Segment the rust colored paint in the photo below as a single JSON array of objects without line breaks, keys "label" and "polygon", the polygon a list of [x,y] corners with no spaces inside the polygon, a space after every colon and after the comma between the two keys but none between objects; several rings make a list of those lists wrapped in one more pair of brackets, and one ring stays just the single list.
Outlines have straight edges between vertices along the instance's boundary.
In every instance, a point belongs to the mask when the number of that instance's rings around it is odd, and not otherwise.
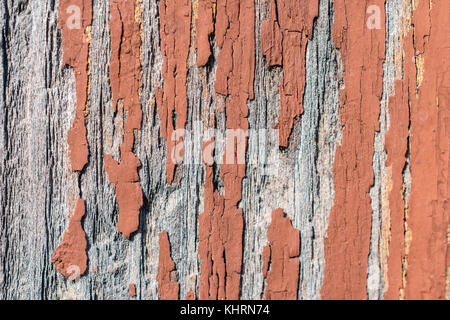
[{"label": "rust colored paint", "polygon": [[169,240],[168,235],[166,231],[162,231],[159,235],[159,261],[157,278],[158,284],[158,293],[162,300],[179,300],[179,282],[178,284],[176,274],[175,265],[171,257],[171,249]]},{"label": "rust colored paint", "polygon": [[[386,135],[385,147],[387,155],[386,166],[388,169],[389,174],[388,178],[391,182],[392,187],[389,193],[390,229],[390,235],[388,265],[388,290],[384,293],[384,298],[390,300],[399,298],[403,285],[403,275],[404,261],[406,252],[405,247],[405,222],[407,211],[407,204],[404,198],[404,192],[403,175],[406,164],[409,132],[409,86],[412,85],[415,91],[415,74],[411,80],[408,72],[405,72],[405,82],[398,80],[396,83],[396,95],[390,98],[389,103],[390,127]],[[409,61],[404,61],[406,67]],[[407,67],[404,70],[412,70]]]},{"label": "rust colored paint", "polygon": [[214,16],[214,9],[216,6],[216,0],[198,0],[197,16],[196,23],[196,37],[197,59],[197,66],[202,67],[206,65],[211,55],[211,46],[209,38],[214,31],[214,24],[213,20]]},{"label": "rust colored paint", "polygon": [[52,262],[58,271],[66,277],[75,280],[78,276],[82,275],[86,272],[87,264],[87,258],[86,251],[87,243],[84,231],[82,227],[82,220],[85,214],[85,203],[83,199],[78,199],[75,208],[74,213],[70,220],[68,228],[64,233],[61,244],[56,249],[52,256]]},{"label": "rust colored paint", "polygon": [[174,151],[175,145],[182,141],[182,135],[177,134],[177,129],[184,129],[187,117],[187,95],[186,91],[187,71],[187,61],[189,53],[190,44],[191,20],[191,0],[160,0],[160,24],[161,50],[164,62],[162,73],[164,80],[164,89],[157,88],[157,108],[161,124],[161,133],[166,140],[167,148],[167,158],[166,167],[167,183],[172,183],[175,172],[175,167],[177,162],[172,155]]},{"label": "rust colored paint", "polygon": [[413,59],[415,52],[411,44],[412,36],[410,35],[405,37],[403,64],[403,79],[395,81],[395,95],[389,99],[389,109],[390,127],[386,134],[385,143],[385,148],[387,156],[386,165],[388,176],[391,186],[388,199],[389,205],[390,227],[390,234],[387,278],[387,289],[384,294],[384,298],[390,300],[404,298],[404,289],[406,277],[406,272],[408,260],[408,240],[406,236],[408,232],[407,224],[408,222],[408,204],[405,199],[404,193],[405,189],[403,174],[407,163],[408,150],[410,139],[410,100],[416,93],[416,67]]},{"label": "rust colored paint", "polygon": [[[246,165],[236,161],[236,148],[233,155],[234,159],[226,159],[226,152],[220,168],[220,176],[224,184],[224,191],[222,195],[214,186],[214,170],[211,164],[206,164],[204,204],[204,211],[199,217],[199,254],[201,261],[201,270],[199,295],[201,300],[210,299],[238,299],[240,291],[240,277],[242,266],[242,247],[243,224],[242,209],[238,207],[242,197],[242,182],[245,175]],[[216,75],[215,92],[223,96],[225,100],[226,124],[227,129],[248,130],[248,110],[247,101],[254,98],[255,40],[255,5],[253,0],[234,1],[230,0],[217,1],[217,8],[214,33],[219,49]],[[247,143],[247,138],[243,138],[245,150]]]},{"label": "rust colored paint", "polygon": [[[76,94],[76,104],[74,120],[68,134],[69,157],[72,171],[81,172],[87,164],[89,154],[85,121],[88,110],[89,98],[89,65],[90,57],[89,53],[91,37],[90,30],[92,22],[92,0],[61,0],[58,9],[58,24],[61,29],[63,57],[63,65],[72,67],[74,71]],[[83,199],[79,199],[76,204],[75,212],[69,222],[69,227],[64,233],[61,243],[52,255],[52,261],[58,271],[68,278],[73,279],[85,273],[87,262],[86,247],[87,243],[81,221],[85,213],[85,204]]]},{"label": "rust colored paint", "polygon": [[[253,99],[254,95],[255,43],[254,35],[255,33],[255,15],[254,0],[235,1],[231,0],[222,0],[217,2],[217,9],[215,29],[215,37],[220,49],[218,56],[218,65],[216,73],[215,92],[223,96],[230,97],[226,101],[227,128],[234,129],[248,129],[248,112],[247,101]],[[245,24],[240,22],[245,20]]]},{"label": "rust colored paint", "polygon": [[129,294],[130,298],[134,298],[136,295],[136,288],[135,284],[130,284],[129,287]]},{"label": "rust colored paint", "polygon": [[241,266],[242,264],[242,244],[243,222],[241,210],[231,207],[226,209],[226,199],[220,196],[218,190],[215,191],[213,181],[214,175],[213,168],[207,165],[204,189],[205,194],[204,211],[199,217],[199,255],[201,259],[200,294],[200,299],[205,300],[212,299],[210,300],[238,299],[239,291]]},{"label": "rust colored paint", "polygon": [[[369,192],[374,180],[372,162],[374,150],[374,134],[379,128],[379,115],[383,76],[383,64],[385,56],[384,0],[375,0],[368,2],[337,0],[334,3],[334,13],[333,39],[336,48],[340,50],[344,73],[345,88],[340,92],[340,114],[342,129],[342,138],[341,145],[337,147],[333,169],[335,197],[330,214],[328,230],[324,245],[325,253],[325,271],[321,296],[325,299],[367,299],[366,286],[371,229],[371,215],[372,211]],[[376,5],[380,10],[380,29],[367,28],[367,20],[371,15],[366,13],[369,5]]]},{"label": "rust colored paint", "polygon": [[292,226],[290,219],[284,215],[283,209],[275,209],[272,214],[272,222],[268,229],[268,243],[263,250],[263,275],[266,280],[266,284],[264,298],[268,300],[296,300],[298,292],[298,283],[300,262],[299,258],[300,252],[300,232]]},{"label": "rust colored paint", "polygon": [[[388,288],[384,295],[384,299],[445,299],[447,290],[448,247],[447,230],[449,222],[448,212],[449,194],[449,139],[450,65],[448,61],[450,42],[448,35],[440,26],[447,21],[450,4],[444,1],[436,1],[432,2],[420,1],[412,14],[411,24],[404,40],[403,79],[396,82],[396,95],[390,101],[390,110],[391,127],[386,137],[386,149],[388,156],[386,165],[392,169],[393,187],[389,199],[391,218],[391,236],[388,265]],[[411,184],[411,192],[408,203],[404,203],[402,180],[402,175],[407,145],[409,137]]]},{"label": "rust colored paint", "polygon": [[112,93],[112,101],[114,112],[117,112],[118,105],[126,110],[126,121],[124,127],[123,143],[120,148],[120,163],[109,154],[105,154],[105,168],[111,183],[116,187],[116,196],[119,208],[119,220],[117,226],[118,230],[128,239],[138,229],[140,209],[143,203],[142,189],[139,183],[138,168],[142,164],[133,152],[135,131],[141,129],[142,114],[139,91],[141,87],[141,30],[139,1],[133,0],[112,0],[110,4],[111,19],[109,24],[111,35],[110,81]]},{"label": "rust colored paint", "polygon": [[450,51],[450,40],[447,28],[442,28],[449,22],[450,2],[443,0],[434,1],[419,1],[413,15],[411,23],[413,27],[405,41],[406,51],[409,55],[405,60],[414,58],[411,54],[415,54],[415,67],[408,63],[408,74],[412,77],[416,71],[416,90],[410,90],[411,120],[410,156],[411,166],[411,190],[407,223],[411,231],[412,238],[409,249],[406,276],[405,299],[446,299],[447,243],[447,230],[449,223],[449,206],[450,126]]},{"label": "rust colored paint", "polygon": [[88,103],[89,81],[89,59],[90,37],[90,29],[92,22],[92,0],[60,0],[58,12],[58,24],[61,29],[62,35],[63,65],[67,65],[72,67],[74,71],[76,90],[76,96],[77,100],[74,120],[68,134],[69,155],[71,166],[73,171],[82,171],[88,161],[89,154],[85,121],[85,116],[87,112]]},{"label": "rust colored paint", "polygon": [[195,300],[195,295],[191,289],[187,292],[186,296],[186,300]]},{"label": "rust colored paint", "polygon": [[282,66],[284,71],[283,78],[280,89],[280,114],[278,119],[279,143],[280,147],[288,147],[290,137],[295,120],[298,119],[303,112],[303,96],[305,85],[305,77],[306,47],[308,39],[311,39],[312,35],[314,19],[318,16],[318,0],[271,0],[270,16],[268,20],[263,21],[261,29],[261,48],[269,66]]},{"label": "rust colored paint", "polygon": [[199,215],[199,240],[198,253],[201,260],[201,268],[199,297],[203,300],[210,299],[225,299],[225,292],[226,268],[224,258],[225,246],[220,233],[221,229],[220,226],[224,209],[224,200],[218,195],[218,191],[214,189],[214,182],[213,184],[214,174],[213,167],[207,165],[204,187],[204,212]]}]

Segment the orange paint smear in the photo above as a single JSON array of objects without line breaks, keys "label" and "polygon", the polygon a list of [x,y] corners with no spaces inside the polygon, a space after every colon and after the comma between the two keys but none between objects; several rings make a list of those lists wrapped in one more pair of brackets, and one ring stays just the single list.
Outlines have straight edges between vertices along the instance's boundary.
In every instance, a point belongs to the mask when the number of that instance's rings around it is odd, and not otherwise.
[{"label": "orange paint smear", "polygon": [[63,238],[61,243],[52,255],[52,262],[58,271],[66,277],[74,280],[79,276],[85,274],[87,267],[87,258],[86,251],[87,243],[84,231],[82,227],[82,220],[85,214],[85,204],[83,199],[77,199],[74,213],[70,220],[68,229],[64,233]]},{"label": "orange paint smear", "polygon": [[160,24],[161,50],[164,62],[162,73],[164,80],[164,89],[157,88],[157,108],[161,123],[161,133],[166,140],[167,148],[167,158],[166,169],[167,181],[170,185],[174,178],[176,162],[172,155],[176,144],[179,144],[182,140],[182,136],[177,134],[176,129],[184,129],[187,117],[187,96],[186,92],[187,70],[187,61],[189,53],[190,44],[191,16],[191,0],[160,0]]},{"label": "orange paint smear", "polygon": [[214,14],[213,9],[216,5],[216,0],[198,0],[198,7],[197,12],[198,16],[196,20],[196,40],[195,44],[197,49],[197,66],[202,67],[206,65],[211,55],[211,46],[209,40],[209,38],[214,31],[214,25],[213,18]]},{"label": "orange paint smear", "polygon": [[159,296],[164,300],[178,300],[179,296],[179,283],[177,282],[176,275],[175,265],[171,257],[171,249],[169,240],[167,232],[165,230],[159,234],[159,262],[157,278],[158,284],[159,284],[158,289]]},{"label": "orange paint smear", "polygon": [[263,275],[267,282],[265,289],[264,298],[267,300],[296,300],[298,293],[298,283],[300,262],[299,258],[300,252],[300,232],[292,226],[290,219],[284,215],[283,209],[275,209],[272,214],[272,222],[268,229],[268,243],[263,250]]},{"label": "orange paint smear", "polygon": [[[220,195],[214,186],[214,174],[212,165],[206,164],[204,211],[199,217],[199,254],[201,261],[200,292],[200,299],[220,299],[235,300],[239,298],[240,288],[240,275],[242,267],[242,246],[243,224],[242,210],[238,206],[242,198],[242,182],[245,175],[246,165],[236,161],[237,151],[233,155],[234,159],[226,159],[226,152],[220,170],[220,177],[224,183],[224,194]],[[254,95],[253,87],[255,63],[255,9],[253,0],[234,1],[230,0],[217,1],[217,12],[215,28],[215,38],[220,49],[216,74],[215,91],[219,94],[225,96],[226,125],[227,129],[248,130],[248,112],[247,101],[253,99]],[[247,137],[244,141],[245,150],[247,145]]]},{"label": "orange paint smear", "polygon": [[89,69],[89,48],[88,35],[86,34],[87,28],[91,26],[92,22],[92,0],[60,0],[58,12],[58,24],[61,29],[62,35],[63,65],[67,65],[73,67],[75,78],[77,103],[76,105],[75,118],[68,134],[69,155],[71,166],[73,171],[82,171],[88,161],[89,154],[85,121],[85,115],[87,108],[88,101]]},{"label": "orange paint smear", "polygon": [[120,149],[120,163],[113,159],[112,155],[105,154],[105,169],[108,174],[110,182],[116,187],[116,196],[119,208],[119,220],[116,228],[126,237],[130,238],[131,234],[137,230],[139,225],[139,213],[143,203],[142,189],[139,183],[139,177],[137,171],[141,164],[139,160],[133,153],[134,139],[134,132],[141,129],[142,114],[139,91],[141,87],[141,67],[140,52],[141,46],[140,25],[135,17],[136,5],[136,0],[112,0],[110,4],[111,17],[110,22],[111,42],[110,81],[112,92],[112,101],[114,112],[116,112],[118,103],[125,109],[126,115],[123,142]]},{"label": "orange paint smear", "polygon": [[[450,1],[419,1],[417,9],[413,13],[412,23],[414,27],[406,38],[405,45],[407,54],[416,53],[417,87],[416,94],[410,89],[411,121],[410,159],[411,163],[411,188],[408,223],[412,236],[408,256],[408,266],[406,272],[405,299],[446,299],[447,249],[447,229],[449,224],[450,182],[449,176],[450,156],[450,84],[450,39],[447,28],[442,27],[449,23]],[[411,78],[415,73],[411,64],[407,63],[407,73]],[[420,65],[419,55],[423,56],[423,65]],[[411,54],[404,59],[412,59]]]},{"label": "orange paint smear", "polygon": [[276,0],[271,0],[271,5],[270,18],[262,22],[261,33],[261,49],[270,67],[283,66],[284,74],[280,90],[280,114],[278,119],[279,139],[279,145],[282,147],[288,147],[290,137],[295,120],[303,113],[303,96],[305,85],[305,76],[306,46],[308,39],[312,39],[313,26],[314,20],[318,15],[318,0],[286,0],[282,1]]},{"label": "orange paint smear", "polygon": [[337,147],[333,170],[335,196],[329,219],[328,236],[324,241],[325,257],[325,271],[321,296],[325,299],[367,299],[366,286],[371,229],[371,215],[372,211],[369,192],[374,180],[372,162],[374,150],[374,134],[379,128],[379,116],[383,77],[383,64],[385,57],[385,27],[384,0],[372,0],[369,5],[376,5],[380,10],[380,29],[369,29],[366,23],[370,15],[365,13],[369,4],[364,5],[359,1],[335,0],[334,5],[334,13],[333,39],[336,48],[340,50],[344,73],[345,89],[341,91],[340,99],[341,103],[340,114],[342,129],[342,144]]}]

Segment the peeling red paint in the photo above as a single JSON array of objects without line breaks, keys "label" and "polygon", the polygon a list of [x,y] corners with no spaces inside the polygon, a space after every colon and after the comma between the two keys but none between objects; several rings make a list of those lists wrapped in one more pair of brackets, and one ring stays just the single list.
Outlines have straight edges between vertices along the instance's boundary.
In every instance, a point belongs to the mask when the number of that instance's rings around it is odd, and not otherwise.
[{"label": "peeling red paint", "polygon": [[159,235],[159,261],[157,278],[158,284],[158,292],[161,299],[166,300],[179,300],[179,284],[177,280],[175,265],[171,257],[171,248],[168,236],[167,231],[162,231]]},{"label": "peeling red paint", "polygon": [[276,0],[271,0],[270,18],[262,22],[261,33],[261,48],[269,66],[282,66],[284,71],[283,78],[280,89],[280,114],[278,119],[279,143],[280,147],[288,147],[290,137],[295,120],[303,113],[303,96],[305,85],[305,77],[306,47],[308,39],[312,39],[313,24],[315,19],[318,15],[318,0],[286,0],[282,1]]},{"label": "peeling red paint", "polygon": [[[385,149],[387,154],[386,167],[388,167],[390,172],[388,179],[391,180],[392,188],[389,193],[390,227],[390,235],[388,265],[388,289],[384,296],[385,299],[398,299],[403,285],[403,260],[405,256],[405,230],[404,223],[407,207],[404,198],[403,172],[405,168],[407,152],[409,131],[409,86],[412,80],[415,88],[415,74],[413,81],[405,72],[405,84],[401,81],[396,81],[396,95],[390,98],[389,103],[389,110],[391,126],[386,135]],[[405,66],[408,62],[409,61],[405,61]]]},{"label": "peeling red paint", "polygon": [[[87,164],[89,154],[85,118],[88,111],[89,95],[89,69],[90,29],[92,22],[92,0],[61,0],[58,9],[58,24],[61,29],[62,36],[63,64],[72,67],[74,71],[76,91],[76,100],[75,117],[71,127],[68,132],[69,157],[72,171],[81,172]],[[76,204],[74,216],[70,219],[69,227],[64,233],[62,242],[52,255],[52,260],[58,271],[68,278],[73,279],[85,273],[87,262],[85,233],[82,227],[81,221],[85,213],[84,199],[79,199]]]},{"label": "peeling red paint", "polygon": [[69,156],[71,165],[73,171],[82,171],[88,161],[89,149],[86,135],[85,116],[87,110],[89,86],[89,29],[92,23],[92,0],[60,0],[58,12],[58,24],[61,29],[62,35],[63,65],[67,65],[72,67],[74,71],[76,90],[76,96],[77,100],[74,121],[68,133]]},{"label": "peeling red paint", "polygon": [[[395,82],[395,95],[389,99],[389,109],[390,127],[386,134],[385,143],[385,148],[387,155],[386,166],[388,169],[389,174],[387,178],[391,188],[389,192],[390,238],[389,245],[387,289],[383,298],[390,300],[402,298],[404,295],[405,268],[407,267],[407,246],[408,239],[405,238],[407,218],[408,214],[408,205],[404,198],[405,186],[403,180],[403,176],[407,160],[407,152],[410,135],[410,98],[415,95],[416,87],[416,67],[412,59],[415,53],[411,45],[405,45],[403,61],[403,79]],[[408,42],[413,40],[410,36],[404,40]]]},{"label": "peeling red paint", "polygon": [[119,220],[117,226],[118,230],[128,239],[138,229],[140,209],[143,203],[142,189],[139,183],[139,177],[137,171],[141,164],[139,160],[133,153],[134,139],[134,132],[141,129],[142,114],[139,91],[141,87],[141,26],[135,14],[139,11],[136,0],[112,0],[110,4],[111,19],[110,17],[111,47],[110,76],[114,112],[116,112],[118,103],[125,109],[127,118],[125,124],[123,142],[120,149],[120,163],[113,159],[112,155],[105,154],[105,169],[108,174],[110,182],[116,187],[116,196],[119,208]]},{"label": "peeling red paint", "polygon": [[[199,293],[200,299],[238,299],[240,291],[240,275],[242,267],[242,246],[243,224],[242,209],[238,207],[242,197],[242,182],[245,175],[246,165],[235,161],[237,159],[226,159],[226,152],[220,170],[220,177],[224,183],[224,195],[214,188],[214,174],[212,165],[206,164],[204,207],[204,211],[199,217],[199,255],[202,262],[201,266],[200,287]],[[255,9],[253,0],[234,1],[230,0],[217,1],[217,12],[215,24],[215,38],[220,50],[218,56],[215,87],[216,93],[225,96],[226,129],[243,130],[248,130],[248,111],[247,102],[255,97],[253,88],[255,61]],[[247,145],[247,137],[244,144]],[[236,152],[232,155],[236,157]]]},{"label": "peeling red paint", "polygon": [[[109,155],[105,155],[105,169],[108,174],[110,182],[115,185],[116,191],[116,197],[119,208],[119,219],[117,225],[118,230],[126,237],[130,238],[131,234],[137,230],[139,225],[139,217],[140,209],[143,203],[142,188],[138,182],[139,178],[137,173],[137,169],[140,165],[139,159],[131,152],[122,153],[122,155],[120,164]],[[125,148],[122,146],[121,151]]]},{"label": "peeling red paint", "polygon": [[300,262],[299,258],[300,252],[300,232],[292,226],[290,219],[284,215],[283,209],[275,209],[272,214],[272,222],[268,229],[268,243],[263,250],[263,275],[267,282],[265,289],[264,298],[267,300],[296,300],[298,293],[298,283]]},{"label": "peeling red paint", "polygon": [[225,299],[225,269],[224,253],[225,249],[222,239],[223,236],[219,233],[221,230],[220,226],[224,209],[224,200],[218,195],[218,191],[214,189],[213,178],[214,180],[214,174],[212,166],[207,166],[204,187],[204,212],[199,215],[199,240],[198,253],[201,260],[200,290],[199,295],[201,300],[212,299]]},{"label": "peeling red paint", "polygon": [[[446,299],[447,247],[447,230],[449,223],[449,205],[450,127],[450,60],[450,39],[448,35],[448,28],[442,28],[449,22],[450,1],[419,1],[412,17],[413,28],[405,41],[406,51],[410,54],[416,52],[417,89],[410,92],[411,118],[410,159],[411,163],[411,191],[409,205],[408,223],[412,237],[409,250],[405,292],[405,299]],[[413,67],[408,63],[410,76],[414,74]],[[404,59],[412,59],[411,55]]]},{"label": "peeling red paint", "polygon": [[189,53],[190,44],[191,20],[191,0],[160,0],[160,22],[161,50],[163,57],[164,63],[162,72],[164,80],[164,89],[157,88],[157,108],[161,124],[161,133],[166,140],[167,148],[167,157],[166,168],[167,182],[171,184],[174,177],[176,162],[172,155],[176,144],[182,142],[182,136],[176,133],[176,129],[184,129],[187,117],[187,95],[186,91],[187,71],[187,61]]},{"label": "peeling red paint", "polygon": [[210,35],[214,33],[214,24],[213,20],[214,16],[214,9],[216,5],[216,0],[198,0],[197,16],[196,23],[196,37],[197,59],[197,66],[202,67],[206,65],[211,55],[211,47],[209,39]]},{"label": "peeling red paint", "polygon": [[135,284],[130,284],[129,287],[129,294],[130,298],[134,298],[136,295],[136,288]]},{"label": "peeling red paint", "polygon": [[333,169],[335,196],[329,220],[328,236],[325,240],[325,271],[321,296],[325,299],[367,299],[366,285],[371,229],[371,217],[370,190],[374,177],[372,163],[374,148],[374,134],[379,128],[379,115],[383,76],[383,64],[385,56],[384,0],[373,0],[369,5],[377,5],[380,9],[381,29],[368,29],[366,22],[370,15],[366,14],[368,4],[363,5],[358,1],[334,0],[334,14],[333,38],[336,48],[340,50],[344,73],[345,88],[341,92],[340,99],[341,103],[340,114],[342,128],[342,143],[337,147]]},{"label": "peeling red paint", "polygon": [[[411,27],[404,39],[403,79],[396,82],[396,94],[390,101],[390,129],[386,137],[387,167],[392,167],[393,187],[389,199],[389,207],[391,215],[391,236],[388,265],[388,287],[384,299],[446,299],[448,245],[447,241],[449,190],[450,143],[449,139],[450,65],[448,61],[450,42],[446,30],[441,27],[448,19],[450,3],[443,1],[426,2],[421,0],[412,14]],[[410,140],[410,151],[411,193],[409,197],[409,204],[403,201],[402,171],[405,160],[408,136]],[[405,237],[406,232],[410,233]]]},{"label": "peeling red paint", "polygon": [[[254,32],[255,24],[254,1],[250,0],[246,0],[238,2],[231,0],[222,0],[217,3],[217,12],[215,28],[215,37],[220,49],[218,56],[215,87],[216,93],[230,98],[226,100],[227,128],[233,129],[248,129],[248,122],[247,118],[248,114],[247,100],[251,100],[255,97],[253,88],[254,82],[255,56],[255,45]],[[240,21],[246,21],[242,25]]]},{"label": "peeling red paint", "polygon": [[82,220],[85,214],[85,203],[83,199],[78,199],[76,203],[74,214],[70,219],[69,225],[63,236],[61,244],[55,250],[52,256],[52,262],[58,271],[66,277],[69,278],[74,279],[86,272],[87,266],[87,258],[86,251],[87,243],[84,231],[82,227]]},{"label": "peeling red paint", "polygon": [[199,294],[201,300],[212,299],[217,299],[221,300],[226,299],[238,299],[239,291],[241,266],[242,264],[242,239],[243,227],[242,210],[235,207],[226,208],[226,199],[218,194],[218,190],[214,190],[213,179],[213,169],[210,165],[206,167],[205,187],[205,206],[204,211],[199,217],[199,248],[198,250],[201,261],[200,291]]},{"label": "peeling red paint", "polygon": [[191,289],[187,292],[186,296],[186,300],[195,300],[195,295]]}]

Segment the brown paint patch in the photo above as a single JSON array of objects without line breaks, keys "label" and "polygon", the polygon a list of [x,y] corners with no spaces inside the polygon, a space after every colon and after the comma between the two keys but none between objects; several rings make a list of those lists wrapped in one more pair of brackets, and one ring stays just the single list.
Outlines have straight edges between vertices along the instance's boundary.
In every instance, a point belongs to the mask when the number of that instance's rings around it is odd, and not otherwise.
[{"label": "brown paint patch", "polygon": [[385,57],[384,0],[373,0],[369,5],[377,5],[380,9],[381,29],[368,29],[366,22],[370,15],[366,13],[367,7],[356,1],[334,0],[334,13],[333,39],[336,48],[340,50],[344,71],[345,89],[341,91],[341,103],[340,112],[342,128],[342,144],[337,147],[333,168],[335,197],[329,220],[328,236],[325,240],[325,272],[321,294],[323,299],[367,299],[366,285],[371,229],[371,218],[370,189],[374,178],[372,164],[374,149],[374,134],[379,128],[379,114],[382,91],[383,71],[382,65]]},{"label": "brown paint patch", "polygon": [[[238,207],[242,197],[242,182],[245,175],[246,165],[237,162],[238,152],[236,148],[232,154],[235,159],[227,159],[225,152],[223,163],[220,168],[220,176],[224,184],[224,195],[214,188],[214,171],[211,164],[206,164],[204,207],[204,211],[199,217],[199,254],[201,261],[200,292],[200,299],[238,299],[240,290],[240,275],[242,267],[242,244],[243,224],[242,209]],[[255,9],[253,0],[234,1],[230,0],[217,1],[217,12],[215,24],[215,38],[220,49],[218,56],[215,87],[216,93],[225,96],[226,129],[248,130],[248,112],[247,101],[253,99],[254,95],[253,87],[255,62]],[[247,141],[247,136],[241,141],[246,151]]]},{"label": "brown paint patch", "polygon": [[275,209],[272,214],[272,222],[268,229],[268,243],[263,250],[263,275],[267,282],[265,289],[264,298],[268,300],[296,300],[298,293],[298,283],[300,262],[299,258],[300,252],[300,232],[292,226],[290,219],[284,215],[283,209]]},{"label": "brown paint patch", "polygon": [[136,286],[134,284],[130,284],[129,287],[129,294],[130,298],[134,298],[136,295]]},{"label": "brown paint patch", "polygon": [[282,66],[284,71],[283,78],[280,89],[280,114],[278,119],[279,139],[279,145],[287,148],[294,123],[303,112],[303,96],[305,85],[305,76],[306,46],[308,39],[311,39],[312,35],[314,19],[318,16],[318,0],[271,0],[270,18],[262,22],[261,33],[261,48],[269,66]]},{"label": "brown paint patch", "polygon": [[70,219],[68,228],[64,233],[61,244],[57,247],[52,256],[52,262],[58,271],[66,277],[74,280],[85,273],[87,268],[87,258],[86,251],[87,243],[84,231],[82,227],[82,220],[85,214],[85,203],[83,199],[78,199],[76,203],[74,214]]},{"label": "brown paint patch", "polygon": [[187,61],[189,53],[190,44],[191,20],[191,0],[160,0],[160,22],[161,50],[164,62],[162,73],[164,80],[164,89],[157,88],[157,108],[159,117],[161,121],[161,133],[166,140],[167,148],[167,158],[166,167],[167,183],[172,183],[174,177],[176,162],[172,154],[175,150],[175,145],[182,142],[182,135],[176,133],[176,129],[184,129],[187,116],[187,96],[186,92],[187,70]]},{"label": "brown paint patch", "polygon": [[178,300],[179,296],[179,284],[177,281],[175,265],[171,257],[171,249],[169,240],[168,235],[166,231],[162,231],[159,235],[159,261],[157,279],[159,285],[158,290],[159,296],[164,300]]},{"label": "brown paint patch", "polygon": [[61,29],[62,35],[63,65],[67,65],[72,67],[74,71],[77,101],[74,120],[68,134],[69,155],[71,166],[73,171],[82,171],[88,161],[89,154],[85,121],[85,116],[88,107],[89,77],[89,58],[90,38],[89,34],[92,21],[92,0],[60,0],[58,11],[58,24]]},{"label": "brown paint patch", "polygon": [[197,66],[202,67],[206,65],[211,55],[211,47],[210,43],[209,38],[214,31],[214,27],[213,18],[214,16],[213,9],[216,5],[216,0],[198,0],[197,16],[196,23],[196,37],[197,59]]},{"label": "brown paint patch", "polygon": [[[432,9],[427,1],[419,1],[412,17],[413,28],[408,35],[404,45],[409,55],[404,60],[410,59],[415,51],[415,56],[417,87],[415,91],[410,89],[411,121],[411,144],[410,148],[411,168],[411,188],[408,223],[412,237],[409,250],[406,274],[405,299],[446,299],[447,245],[447,229],[449,222],[449,193],[450,181],[449,177],[450,155],[450,60],[450,41],[447,28],[441,27],[449,22],[450,1],[433,1]],[[414,73],[413,66],[409,62],[406,66],[411,78]]]},{"label": "brown paint patch", "polygon": [[109,23],[111,35],[111,45],[110,80],[113,100],[112,100],[114,112],[117,112],[117,104],[122,104],[126,114],[126,121],[124,125],[124,131],[123,142],[120,149],[120,163],[113,159],[112,155],[105,154],[105,168],[111,183],[116,187],[116,196],[119,208],[119,220],[117,226],[118,230],[128,239],[138,229],[140,209],[143,203],[142,189],[139,183],[139,177],[137,171],[141,164],[139,160],[133,153],[134,139],[134,131],[141,129],[142,114],[139,91],[141,87],[141,29],[140,18],[136,16],[140,2],[135,0],[112,0],[110,4],[111,19]]}]

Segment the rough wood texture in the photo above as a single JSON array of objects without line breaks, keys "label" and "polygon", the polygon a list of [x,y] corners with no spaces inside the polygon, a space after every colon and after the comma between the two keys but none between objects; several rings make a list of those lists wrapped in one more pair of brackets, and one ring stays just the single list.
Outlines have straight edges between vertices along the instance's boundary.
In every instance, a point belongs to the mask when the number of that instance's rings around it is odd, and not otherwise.
[{"label": "rough wood texture", "polygon": [[[263,254],[267,244],[278,250],[272,257],[281,257],[287,238],[267,237],[273,211],[280,208],[300,235],[299,249],[287,257],[295,270],[299,259],[298,286],[289,286],[289,297],[301,299],[340,298],[356,299],[449,298],[449,288],[449,144],[449,86],[448,0],[376,0],[372,1],[300,0],[299,24],[292,27],[286,21],[286,9],[296,1],[234,0],[92,0],[92,24],[88,31],[89,47],[88,77],[78,83],[88,83],[87,109],[80,104],[75,66],[63,65],[64,40],[58,11],[61,2],[68,6],[71,0],[2,0],[0,10],[0,299],[161,299],[158,279],[173,289],[166,297],[200,298],[202,261],[199,255],[199,214],[217,209],[205,198],[214,191],[227,202],[226,192],[231,186],[222,175],[237,168],[203,164],[202,149],[205,141],[195,135],[184,137],[183,164],[168,165],[171,147],[170,134],[181,127],[191,132],[247,126],[252,130],[246,142],[245,162],[235,179],[243,191],[230,200],[244,227],[236,242],[242,237],[242,264],[230,266],[234,286],[230,291],[242,299],[263,299],[265,290],[279,286],[267,283]],[[86,235],[87,270],[80,276],[59,273],[51,258],[62,242],[79,198],[84,199],[85,209],[82,226]],[[83,170],[72,170],[68,135],[74,121],[85,115],[89,159]],[[137,171],[139,179],[125,177],[124,184],[132,184],[139,202],[129,203],[128,191],[117,194],[118,180],[105,169],[105,161],[123,160],[127,152],[133,158],[130,176]],[[141,49],[140,65],[120,79],[133,88],[128,92],[119,91],[114,71],[121,68],[130,47],[113,26],[133,33],[133,59]],[[132,206],[133,218],[139,207],[139,228],[127,239],[117,228],[121,203]],[[220,164],[226,150],[222,141],[216,138],[214,158]],[[127,112],[140,109],[135,100],[139,97],[142,116],[140,123]],[[243,4],[242,19],[254,16],[254,21],[240,21],[235,4]],[[120,2],[127,15],[111,11],[111,5]],[[128,98],[120,94],[135,95],[132,105],[119,105]],[[281,144],[275,129],[284,120]],[[222,225],[216,229],[230,237],[229,229]],[[125,21],[123,26],[109,19],[120,16]],[[186,29],[190,18],[190,42]],[[272,6],[282,5],[277,15]],[[288,92],[294,84],[295,98]],[[135,228],[126,226],[125,236]],[[236,59],[230,66],[229,53]],[[160,25],[162,7],[166,10]]]}]

